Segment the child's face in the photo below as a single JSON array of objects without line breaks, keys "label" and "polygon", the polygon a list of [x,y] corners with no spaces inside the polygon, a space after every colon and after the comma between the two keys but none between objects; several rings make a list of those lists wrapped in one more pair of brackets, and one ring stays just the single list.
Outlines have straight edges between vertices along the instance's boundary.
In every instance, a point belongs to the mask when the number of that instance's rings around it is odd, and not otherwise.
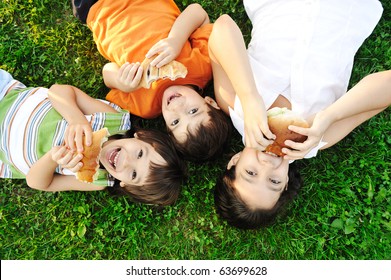
[{"label": "child's face", "polygon": [[275,205],[288,182],[289,161],[251,148],[244,148],[243,151],[233,156],[228,164],[227,168],[229,169],[234,165],[236,165],[236,177],[234,186],[239,193],[242,199],[250,208],[261,209],[270,209]]},{"label": "child's face", "polygon": [[105,168],[111,175],[125,184],[130,185],[136,185],[140,186],[144,185],[148,177],[151,162],[159,164],[166,164],[165,160],[155,150],[150,144],[149,144],[136,138],[132,138],[115,140],[110,140],[104,143],[101,153],[100,161]]},{"label": "child's face", "polygon": [[193,132],[198,128],[200,124],[205,124],[209,122],[210,118],[208,114],[209,109],[208,104],[218,108],[217,104],[212,98],[208,97],[204,98],[198,94],[198,92],[187,86],[171,86],[164,91],[162,103],[162,113],[167,127],[173,134],[176,140],[181,143],[185,142],[189,131]]}]

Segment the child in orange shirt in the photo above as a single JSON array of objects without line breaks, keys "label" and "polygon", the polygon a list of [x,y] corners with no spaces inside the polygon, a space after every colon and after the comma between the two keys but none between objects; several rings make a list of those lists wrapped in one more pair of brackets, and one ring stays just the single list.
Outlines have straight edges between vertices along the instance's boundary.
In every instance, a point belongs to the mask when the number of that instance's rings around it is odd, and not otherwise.
[{"label": "child in orange shirt", "polygon": [[[173,0],[127,1],[104,0],[96,1],[81,1],[73,0],[74,14],[91,29],[99,52],[112,63],[104,65],[103,74],[105,84],[111,89],[106,98],[134,114],[143,118],[155,118],[162,113],[170,134],[173,138],[180,153],[187,159],[201,161],[213,158],[221,152],[231,130],[231,125],[227,118],[214,100],[209,97],[203,97],[199,94],[212,78],[212,72],[208,50],[208,41],[213,25],[209,23],[209,16],[199,4],[191,4],[181,13]],[[160,67],[175,59],[187,67],[188,73],[185,78],[179,78],[173,81],[169,79],[161,79],[153,82],[150,89],[137,88],[142,76],[143,70],[139,64],[147,57],[151,57],[158,54],[151,64]]]}]

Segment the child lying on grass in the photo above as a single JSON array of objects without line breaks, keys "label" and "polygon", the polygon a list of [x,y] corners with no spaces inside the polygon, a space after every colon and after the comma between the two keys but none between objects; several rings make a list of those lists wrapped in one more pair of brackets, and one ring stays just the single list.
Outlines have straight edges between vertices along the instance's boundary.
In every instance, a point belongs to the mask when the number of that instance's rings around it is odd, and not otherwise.
[{"label": "child lying on grass", "polygon": [[[77,88],[67,85],[53,85],[49,90],[45,88],[28,88],[5,71],[0,69],[0,178],[26,178],[27,183],[31,188],[47,191],[62,191],[71,190],[86,191],[101,190],[112,186],[116,192],[129,195],[135,201],[152,204],[165,205],[174,203],[179,195],[186,166],[178,156],[171,140],[165,133],[151,130],[139,130],[135,133],[131,130],[130,113],[113,104],[92,98]],[[106,126],[111,136],[103,145],[100,160],[101,166],[98,177],[93,183],[78,181],[74,175],[81,167],[83,144],[91,145],[92,131],[96,131]]]},{"label": "child lying on grass", "polygon": [[[190,4],[182,13],[173,0],[152,0],[144,1],[122,0],[73,0],[74,14],[91,29],[98,51],[110,62],[103,67],[103,76],[105,84],[111,89],[106,98],[135,115],[145,118],[154,118],[163,114],[167,128],[179,152],[187,159],[195,161],[203,161],[216,158],[223,150],[231,131],[231,123],[212,98],[200,94],[212,78],[212,72],[208,50],[208,41],[213,25],[209,23],[209,17],[203,8],[198,4]],[[144,70],[140,64],[146,57],[150,58],[157,55],[150,64],[160,67],[165,65],[175,59],[186,67],[188,72],[186,77],[173,80],[167,79],[158,79],[147,89],[139,86]]]},{"label": "child lying on grass", "polygon": [[[366,38],[370,35],[382,15],[382,6],[378,0],[364,1],[355,0],[338,1],[322,0],[302,1],[286,0],[246,0],[242,2],[253,25],[251,41],[247,50],[240,30],[233,20],[227,14],[216,20],[209,42],[213,70],[216,99],[221,109],[230,115],[235,127],[244,138],[245,147],[243,151],[232,157],[225,172],[216,185],[215,194],[215,201],[218,213],[232,225],[242,228],[255,228],[272,223],[283,206],[296,195],[300,184],[300,180],[290,161],[315,156],[318,150],[328,148],[340,141],[356,127],[389,106],[391,102],[391,70],[369,75],[346,93],[353,65],[354,55]],[[292,149],[283,148],[284,157],[277,157],[264,152],[266,147],[272,143],[275,136],[269,129],[266,111],[274,107],[285,107],[305,117],[311,125],[310,129],[290,126],[290,130],[309,137],[304,143],[297,143],[287,140],[285,144]]]}]

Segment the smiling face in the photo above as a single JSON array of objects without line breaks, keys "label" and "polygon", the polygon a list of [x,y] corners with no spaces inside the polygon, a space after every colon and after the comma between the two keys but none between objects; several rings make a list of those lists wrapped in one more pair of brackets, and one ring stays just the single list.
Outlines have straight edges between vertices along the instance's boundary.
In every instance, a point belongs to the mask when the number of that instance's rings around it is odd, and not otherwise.
[{"label": "smiling face", "polygon": [[162,113],[167,127],[172,133],[177,141],[181,143],[185,142],[189,131],[193,133],[202,124],[207,124],[210,120],[208,113],[209,109],[208,104],[218,109],[217,103],[212,98],[208,97],[203,98],[193,88],[186,86],[171,86],[164,91],[162,105]]},{"label": "smiling face", "polygon": [[257,209],[270,209],[275,205],[288,182],[289,160],[284,160],[283,158],[275,156],[249,148],[244,148],[243,151],[233,156],[228,164],[227,168],[229,169],[234,165],[236,165],[236,177],[234,186],[240,195],[242,199],[250,208]]},{"label": "smiling face", "polygon": [[110,140],[104,143],[101,153],[100,162],[109,173],[124,184],[141,186],[145,184],[149,174],[149,169],[152,162],[158,164],[164,165],[166,162],[155,150],[151,145],[136,138],[126,138],[128,139]]}]

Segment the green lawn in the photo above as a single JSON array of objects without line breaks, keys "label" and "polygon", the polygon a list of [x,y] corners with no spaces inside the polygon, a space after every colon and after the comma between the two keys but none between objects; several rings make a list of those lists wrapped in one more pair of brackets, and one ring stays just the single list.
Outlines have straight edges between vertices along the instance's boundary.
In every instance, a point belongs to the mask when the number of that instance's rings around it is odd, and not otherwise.
[{"label": "green lawn", "polygon": [[[0,180],[0,259],[7,259],[237,259],[391,259],[391,131],[390,108],[360,127],[336,146],[321,153],[317,158],[302,161],[302,174],[305,184],[298,198],[273,227],[252,231],[242,231],[229,226],[218,218],[214,210],[213,187],[217,177],[225,167],[231,153],[241,149],[240,137],[236,134],[229,149],[220,160],[202,165],[189,164],[190,177],[177,204],[163,209],[131,203],[124,198],[111,197],[107,192],[80,192],[46,193],[29,189],[23,181]],[[107,91],[102,81],[101,69],[105,61],[96,50],[90,31],[73,18],[69,0],[1,0],[0,5],[0,68],[7,70],[28,86],[49,86],[54,83],[65,83],[74,85],[96,97],[104,98]],[[390,21],[391,1],[382,0],[384,8],[383,18],[371,36],[357,54],[351,85],[370,73],[391,68]],[[228,13],[238,22],[248,41],[251,29],[240,0],[197,0],[210,15],[212,22],[222,13]],[[143,122],[147,126],[163,126],[162,119]],[[181,8],[191,2],[177,1]]]}]

